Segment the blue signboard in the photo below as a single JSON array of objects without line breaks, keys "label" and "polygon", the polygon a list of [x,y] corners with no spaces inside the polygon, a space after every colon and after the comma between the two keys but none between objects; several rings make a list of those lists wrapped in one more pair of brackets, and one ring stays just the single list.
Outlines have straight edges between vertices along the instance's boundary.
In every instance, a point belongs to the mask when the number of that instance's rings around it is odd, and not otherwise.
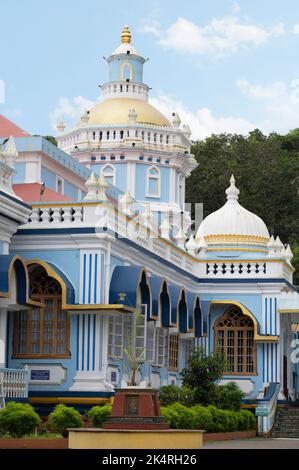
[{"label": "blue signboard", "polygon": [[50,370],[31,370],[31,380],[47,381],[50,380]]}]

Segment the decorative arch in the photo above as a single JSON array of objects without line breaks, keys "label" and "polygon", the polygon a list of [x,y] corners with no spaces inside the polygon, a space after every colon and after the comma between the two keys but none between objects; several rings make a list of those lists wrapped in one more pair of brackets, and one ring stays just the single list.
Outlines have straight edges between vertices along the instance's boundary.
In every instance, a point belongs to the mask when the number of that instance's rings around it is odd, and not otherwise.
[{"label": "decorative arch", "polygon": [[168,285],[166,281],[166,280],[162,283],[161,290],[159,297],[159,313],[161,325],[164,327],[169,327],[170,325],[171,317],[170,319],[171,311],[171,299]]},{"label": "decorative arch", "polygon": [[177,311],[178,311],[177,315],[178,323],[178,328],[180,333],[187,333],[188,331],[188,304],[185,290],[183,289],[181,290],[181,294],[177,307]]},{"label": "decorative arch", "polygon": [[225,358],[227,363],[226,374],[231,375],[256,375],[257,368],[256,364],[257,360],[257,353],[256,342],[254,339],[254,323],[252,318],[244,314],[240,307],[234,305],[227,308],[223,314],[214,322],[214,350],[220,351]]},{"label": "decorative arch", "polygon": [[136,295],[136,305],[144,304],[147,305],[147,319],[151,319],[152,307],[152,296],[151,287],[146,270],[145,269],[141,271],[140,280],[138,284]]},{"label": "decorative arch", "polygon": [[203,319],[200,301],[199,297],[196,297],[194,306],[193,311],[193,329],[195,337],[202,337],[203,335],[203,322],[202,324]]},{"label": "decorative arch", "polygon": [[32,259],[27,261],[26,265],[29,272],[35,267],[39,266],[43,268],[48,276],[54,279],[59,283],[61,287],[62,303],[62,310],[67,309],[75,303],[75,293],[74,289],[72,285],[65,275],[55,266],[51,263],[47,262],[37,259]]},{"label": "decorative arch", "polygon": [[101,175],[104,176],[107,182],[114,186],[116,185],[116,170],[114,166],[112,164],[108,163],[104,165],[101,170]]},{"label": "decorative arch", "polygon": [[[113,271],[110,283],[109,294],[109,304],[122,304],[134,309],[142,299],[140,292],[140,284],[143,291],[144,300],[145,298],[148,305],[148,298],[150,298],[150,305],[152,302],[152,295],[150,282],[148,274],[145,268],[140,266],[130,266],[116,266]],[[151,314],[151,306],[150,306],[148,314]]]},{"label": "decorative arch", "polygon": [[[240,308],[244,315],[245,315],[251,318],[253,322],[254,328],[254,339],[257,341],[269,341],[269,342],[278,340],[278,336],[270,335],[261,335],[260,332],[260,325],[258,321],[252,312],[241,303],[241,302],[233,300],[213,300],[210,302],[211,306],[216,304],[236,306]],[[208,315],[210,316],[211,311],[210,307],[209,310]]]},{"label": "decorative arch", "polygon": [[[29,292],[29,277],[26,262],[20,256],[14,255],[0,255],[0,287],[1,285],[0,297],[5,298],[10,298],[14,295],[13,288],[15,288],[16,300],[18,304],[24,306],[39,305],[39,303],[33,301],[30,297]],[[13,277],[15,274],[15,282]]]},{"label": "decorative arch", "polygon": [[128,79],[131,81],[133,81],[134,77],[134,71],[133,66],[130,62],[126,61],[125,61],[120,64],[120,79],[121,81],[125,81]]},{"label": "decorative arch", "polygon": [[61,278],[55,273],[48,273],[45,267],[38,263],[27,264],[30,286],[30,290],[33,298],[40,303],[39,308],[33,307],[26,311],[19,311],[14,313],[14,357],[19,358],[67,358],[70,356],[69,341],[69,316],[67,311],[63,309],[62,300],[62,291],[63,283]]},{"label": "decorative arch", "polygon": [[152,166],[147,169],[146,178],[146,196],[149,197],[160,198],[161,194],[161,174],[160,169],[156,166]]}]

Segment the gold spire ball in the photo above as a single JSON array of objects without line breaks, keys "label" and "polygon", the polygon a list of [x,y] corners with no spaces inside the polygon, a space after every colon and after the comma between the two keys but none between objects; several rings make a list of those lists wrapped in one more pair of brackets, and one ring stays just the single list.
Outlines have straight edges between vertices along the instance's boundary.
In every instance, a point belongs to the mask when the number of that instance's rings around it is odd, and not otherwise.
[{"label": "gold spire ball", "polygon": [[121,37],[121,42],[124,43],[131,43],[131,33],[130,33],[128,25],[125,25],[122,32]]}]

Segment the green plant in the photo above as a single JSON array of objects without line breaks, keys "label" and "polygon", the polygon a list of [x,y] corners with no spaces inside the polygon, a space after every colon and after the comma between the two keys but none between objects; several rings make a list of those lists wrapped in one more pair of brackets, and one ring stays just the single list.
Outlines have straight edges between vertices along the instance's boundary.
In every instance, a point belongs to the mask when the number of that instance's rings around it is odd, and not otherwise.
[{"label": "green plant", "polygon": [[253,413],[248,410],[240,410],[238,413],[238,429],[241,430],[252,430],[256,428],[256,419]]},{"label": "green plant", "polygon": [[179,387],[175,385],[167,385],[160,388],[159,394],[160,404],[164,406],[170,405],[178,402],[186,406],[191,407],[194,403],[194,391],[187,386]]},{"label": "green plant", "polygon": [[162,415],[167,423],[169,424],[170,428],[177,429],[195,429],[195,415],[194,411],[190,408],[184,406],[179,403],[175,403],[166,407],[162,407],[161,410]]},{"label": "green plant", "polygon": [[162,414],[165,420],[172,429],[201,429],[207,432],[230,432],[242,430],[248,430],[255,429],[256,423],[255,417],[251,412],[246,410],[236,411],[226,410],[220,409],[212,405],[208,406],[196,405],[190,408],[179,403],[175,403],[161,408]]},{"label": "green plant", "polygon": [[101,427],[103,423],[111,413],[112,407],[111,405],[107,404],[108,405],[98,406],[94,406],[88,413],[88,415],[91,420],[94,427],[100,428]]},{"label": "green plant", "polygon": [[3,434],[9,433],[13,437],[21,438],[23,436],[32,433],[39,424],[40,423],[40,419],[38,415],[34,410],[33,407],[28,404],[17,403],[13,402],[8,402],[5,408],[0,410],[0,433]]},{"label": "green plant", "polygon": [[235,382],[230,382],[224,385],[218,385],[216,388],[216,397],[215,404],[218,408],[230,410],[235,411],[239,411],[241,406],[242,399],[244,398],[245,394]]},{"label": "green plant", "polygon": [[221,354],[218,351],[211,355],[206,355],[205,351],[201,348],[195,350],[188,363],[188,368],[183,369],[181,374],[182,376],[183,386],[186,386],[194,391],[194,399],[195,403],[207,404],[214,403],[217,395],[217,386],[214,382],[220,379],[223,374],[226,367],[226,362]]},{"label": "green plant", "polygon": [[50,429],[62,434],[63,437],[67,437],[68,433],[67,428],[74,428],[83,426],[82,418],[79,412],[72,407],[69,407],[62,404],[57,405],[52,413],[50,413],[48,421],[48,426]]},{"label": "green plant", "polygon": [[145,348],[143,347],[140,348],[136,343],[136,339],[140,336],[140,330],[142,329],[143,317],[142,310],[136,309],[134,313],[134,319],[133,336],[127,331],[127,347],[123,349],[126,356],[130,366],[130,385],[133,386],[137,385],[137,375],[140,368],[144,361],[144,356]]},{"label": "green plant", "polygon": [[170,405],[176,402],[179,402],[179,389],[180,388],[175,385],[165,385],[167,386],[162,386],[159,391],[159,398],[161,406],[165,406]]},{"label": "green plant", "polygon": [[195,428],[197,429],[206,430],[204,431],[209,432],[213,431],[213,418],[211,412],[205,407],[201,405],[196,405],[192,407],[192,409],[195,414]]}]

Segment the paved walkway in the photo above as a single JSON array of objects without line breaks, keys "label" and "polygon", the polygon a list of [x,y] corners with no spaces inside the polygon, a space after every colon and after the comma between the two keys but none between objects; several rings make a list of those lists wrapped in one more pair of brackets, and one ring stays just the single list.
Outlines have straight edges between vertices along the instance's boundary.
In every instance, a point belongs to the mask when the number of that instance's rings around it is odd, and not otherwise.
[{"label": "paved walkway", "polygon": [[255,438],[251,439],[235,440],[210,442],[204,443],[203,449],[265,449],[299,449],[299,439],[285,439],[281,438],[277,439],[269,438]]}]

